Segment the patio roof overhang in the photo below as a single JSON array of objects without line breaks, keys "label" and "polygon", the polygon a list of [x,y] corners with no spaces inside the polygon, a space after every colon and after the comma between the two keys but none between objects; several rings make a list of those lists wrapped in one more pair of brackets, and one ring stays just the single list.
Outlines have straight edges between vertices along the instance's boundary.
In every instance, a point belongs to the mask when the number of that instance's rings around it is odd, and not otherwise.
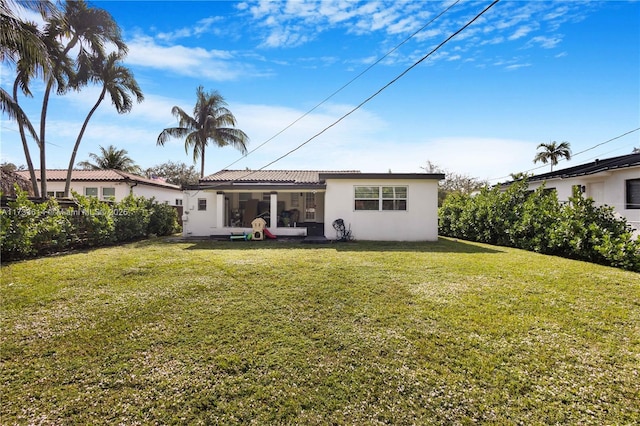
[{"label": "patio roof overhang", "polygon": [[206,184],[193,185],[183,188],[186,190],[209,190],[222,191],[245,192],[261,192],[282,191],[293,192],[300,191],[304,192],[315,191],[322,191],[326,190],[326,184],[295,184],[283,183],[253,182],[229,183],[219,182],[213,183]]}]

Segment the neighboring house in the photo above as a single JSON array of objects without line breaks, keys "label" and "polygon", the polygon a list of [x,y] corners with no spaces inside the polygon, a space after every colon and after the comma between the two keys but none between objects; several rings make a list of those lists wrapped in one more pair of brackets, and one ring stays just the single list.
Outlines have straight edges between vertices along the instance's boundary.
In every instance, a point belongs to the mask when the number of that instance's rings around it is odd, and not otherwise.
[{"label": "neighboring house", "polygon": [[[117,170],[72,170],[71,190],[83,195],[97,197],[102,200],[114,199],[118,202],[130,194],[147,198],[155,198],[156,202],[177,206],[182,204],[183,195],[180,187],[160,180],[146,178]],[[47,171],[47,195],[58,198],[63,197],[66,180],[67,170],[52,169]],[[29,171],[20,171],[19,174],[29,180]],[[39,182],[40,172],[36,169],[36,175]]]},{"label": "neighboring house", "polygon": [[[640,152],[621,156],[603,159],[598,159],[592,162],[543,174],[536,175],[529,178],[529,189],[535,190],[544,183],[547,190],[555,190],[560,201],[566,200],[570,197],[575,186],[579,187],[585,197],[591,197],[597,205],[601,206],[605,205],[613,207],[618,214],[626,218],[627,222],[636,230],[636,236],[640,228]],[[503,184],[504,188],[510,184]]]},{"label": "neighboring house", "polygon": [[251,223],[257,216],[267,219],[267,229],[276,236],[324,236],[329,239],[335,239],[337,235],[332,223],[341,218],[357,240],[435,241],[438,237],[437,199],[438,181],[444,178],[444,174],[409,174],[311,171],[275,170],[252,171],[242,170],[223,170],[200,180],[200,184],[186,189],[184,199],[183,232],[185,236],[226,236],[238,232],[252,233]]}]

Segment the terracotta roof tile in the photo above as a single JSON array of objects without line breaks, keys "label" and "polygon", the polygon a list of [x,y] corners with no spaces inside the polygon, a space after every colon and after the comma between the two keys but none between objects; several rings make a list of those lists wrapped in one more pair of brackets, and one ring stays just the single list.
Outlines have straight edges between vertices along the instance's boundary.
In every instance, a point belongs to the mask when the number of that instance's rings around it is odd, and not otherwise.
[{"label": "terracotta roof tile", "polygon": [[[130,180],[146,184],[165,187],[175,189],[179,189],[181,187],[158,180],[151,179],[133,174],[110,169],[108,170],[73,170],[72,175],[72,181],[121,181]],[[47,169],[47,181],[66,181],[67,169]],[[29,171],[20,171],[16,173],[30,180]],[[36,178],[40,181],[40,171],[36,169]]]},{"label": "terracotta roof tile", "polygon": [[264,182],[277,183],[300,184],[320,184],[319,174],[323,173],[361,173],[358,171],[321,171],[299,170],[260,170],[256,171],[246,170],[222,170],[202,179],[201,182],[236,182],[251,183]]}]

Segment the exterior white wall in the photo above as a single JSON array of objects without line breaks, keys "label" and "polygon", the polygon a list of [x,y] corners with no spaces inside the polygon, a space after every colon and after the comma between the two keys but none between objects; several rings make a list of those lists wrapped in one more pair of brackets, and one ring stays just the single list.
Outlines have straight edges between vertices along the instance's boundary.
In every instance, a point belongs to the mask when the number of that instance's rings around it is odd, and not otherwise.
[{"label": "exterior white wall", "polygon": [[[123,182],[111,182],[89,181],[73,181],[71,185],[71,190],[81,195],[85,195],[85,187],[98,188],[99,199],[102,199],[102,188],[115,188],[115,200],[120,201],[128,195],[130,190],[128,185]],[[47,181],[47,191],[52,192],[63,192],[65,187],[65,182],[57,181]]]},{"label": "exterior white wall", "polygon": [[[154,197],[158,203],[168,202],[169,205],[176,206],[176,199],[182,199],[182,191],[179,189],[173,189],[141,184],[140,183],[133,187],[133,194],[137,196],[142,196],[146,198],[150,198]],[[130,186],[124,182],[88,181],[73,181],[70,189],[84,196],[86,187],[98,188],[98,194],[100,199],[102,199],[102,188],[115,188],[115,200],[119,201],[126,197],[130,192]],[[52,192],[64,192],[65,182],[57,181],[47,181],[47,191]]]},{"label": "exterior white wall", "polygon": [[[344,220],[346,226],[351,227],[352,235],[356,240],[403,241],[434,241],[438,239],[437,180],[415,179],[370,180],[366,179],[326,179],[326,188],[324,214],[325,226],[325,236],[330,239],[336,238],[336,232],[332,225],[333,221],[340,218]],[[408,186],[406,211],[355,211],[355,186]]]},{"label": "exterior white wall", "polygon": [[[572,189],[574,185],[580,185],[585,187],[585,191],[584,195],[593,199],[596,205],[605,205],[613,207],[617,213],[626,218],[627,222],[636,230],[635,235],[640,234],[640,209],[626,209],[626,180],[640,178],[640,167],[633,167],[619,170],[614,170],[592,175],[568,178],[564,179],[550,179],[546,181],[545,188],[556,188],[559,201],[566,201],[572,194]],[[529,182],[529,189],[534,190],[541,186],[543,182]]]},{"label": "exterior white wall", "polygon": [[[216,191],[190,190],[185,190],[183,198],[183,236],[207,236],[221,233],[216,226],[217,220],[217,201],[218,199]],[[198,199],[206,199],[206,210],[198,210]]]},{"label": "exterior white wall", "polygon": [[142,196],[146,198],[155,198],[155,201],[159,203],[167,203],[172,206],[176,206],[176,199],[183,199],[182,190],[139,184],[133,187],[133,191],[134,195],[138,196]]}]

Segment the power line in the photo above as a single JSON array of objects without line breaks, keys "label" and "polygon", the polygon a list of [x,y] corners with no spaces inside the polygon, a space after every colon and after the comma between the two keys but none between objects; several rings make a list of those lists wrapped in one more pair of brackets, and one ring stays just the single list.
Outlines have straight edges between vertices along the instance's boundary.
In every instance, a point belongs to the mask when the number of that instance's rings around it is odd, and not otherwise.
[{"label": "power line", "polygon": [[[429,57],[456,36],[463,31],[478,19],[491,8],[501,0],[495,0],[464,25],[448,37],[429,52],[373,94],[338,119],[310,138],[293,149],[262,167],[258,169],[248,171],[244,176],[233,179],[231,182],[235,182],[240,179],[244,179],[251,175],[272,165],[296,151],[316,138],[346,118],[354,112],[370,101],[413,69]],[[207,186],[213,188],[222,184],[214,185]],[[225,182],[227,185],[229,182]]]},{"label": "power line", "polygon": [[301,148],[336,125],[366,104],[417,66],[429,57],[456,36],[463,31],[478,19],[491,8],[501,0],[494,0],[493,2],[468,22],[433,49],[381,88],[331,124],[305,141],[281,156],[262,167],[256,170],[257,171],[262,170],[272,165]]},{"label": "power line", "polygon": [[621,138],[627,135],[637,131],[640,130],[640,128],[636,128],[620,135],[598,144],[585,150],[579,152],[573,155],[575,156],[579,155],[591,150],[608,143]]},{"label": "power line", "polygon": [[222,169],[227,169],[237,163],[262,147],[280,135],[321,106],[354,82],[410,40],[426,28],[460,2],[462,0],[457,0],[450,5],[428,22],[406,38],[400,43],[361,72],[342,86],[336,90],[308,111],[306,112],[284,128],[244,155]]},{"label": "power line", "polygon": [[[594,149],[598,147],[606,144],[621,138],[630,134],[636,132],[640,130],[640,128],[636,128],[631,130],[600,143],[586,149],[578,152],[574,154],[572,154],[572,158]],[[528,173],[545,167],[546,169],[547,165],[540,165],[542,166],[535,167],[527,170],[521,173]],[[511,175],[503,176],[495,178],[488,179],[488,181],[493,181],[511,177]],[[560,161],[568,161],[564,159],[560,159]]]}]

